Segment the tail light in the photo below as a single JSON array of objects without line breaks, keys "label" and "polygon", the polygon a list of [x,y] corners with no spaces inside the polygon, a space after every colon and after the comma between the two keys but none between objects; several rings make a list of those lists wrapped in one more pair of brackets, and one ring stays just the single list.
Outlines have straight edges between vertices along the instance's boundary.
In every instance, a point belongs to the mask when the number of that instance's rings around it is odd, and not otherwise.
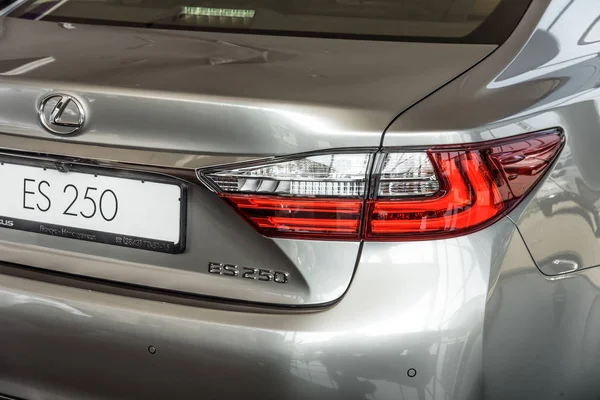
[{"label": "tail light", "polygon": [[552,130],[499,140],[454,146],[438,146],[422,151],[405,151],[385,150],[380,152],[340,153],[325,154],[201,171],[200,177],[263,235],[313,239],[372,240],[418,240],[462,235],[490,225],[509,211],[531,191],[558,155],[564,139],[560,130]]},{"label": "tail light", "polygon": [[372,157],[369,153],[341,153],[335,154],[319,155],[238,168],[221,170],[208,173],[205,177],[220,191],[220,195],[262,233],[268,236],[283,236],[342,239],[359,239],[363,206],[367,188],[367,173]]}]

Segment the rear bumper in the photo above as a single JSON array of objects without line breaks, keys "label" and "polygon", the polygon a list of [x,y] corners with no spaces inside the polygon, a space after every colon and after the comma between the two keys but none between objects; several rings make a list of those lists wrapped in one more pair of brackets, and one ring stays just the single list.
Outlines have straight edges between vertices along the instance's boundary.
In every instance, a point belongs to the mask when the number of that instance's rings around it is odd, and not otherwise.
[{"label": "rear bumper", "polygon": [[[586,316],[600,292],[592,280],[600,281],[600,274],[595,270],[560,281],[547,280],[535,267],[513,223],[507,219],[473,235],[447,240],[405,243],[366,243],[351,287],[339,303],[327,309],[311,313],[293,314],[228,311],[180,305],[81,289],[0,274],[0,393],[27,399],[184,399],[188,398],[335,399],[449,399],[552,398],[551,392],[581,379],[568,370],[588,356],[561,339],[561,333],[580,339],[591,333],[589,323],[600,325],[600,311]],[[540,386],[536,379],[549,373],[562,374],[552,382]],[[593,333],[586,345],[600,344]]]}]

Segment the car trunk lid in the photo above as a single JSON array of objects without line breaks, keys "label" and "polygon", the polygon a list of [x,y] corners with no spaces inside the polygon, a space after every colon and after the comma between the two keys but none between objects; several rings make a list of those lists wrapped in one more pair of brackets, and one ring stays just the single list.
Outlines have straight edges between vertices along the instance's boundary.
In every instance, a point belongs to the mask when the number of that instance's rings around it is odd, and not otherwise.
[{"label": "car trunk lid", "polygon": [[[169,291],[227,299],[288,306],[311,306],[331,303],[341,297],[350,284],[360,247],[359,241],[331,241],[264,238],[194,177],[196,168],[257,158],[279,156],[337,148],[378,148],[385,128],[398,114],[478,62],[496,48],[491,45],[448,44],[308,38],[160,30],[35,21],[2,18],[0,24],[0,147],[7,153],[34,156],[40,161],[81,164],[117,173],[138,171],[176,177],[186,185],[185,251],[179,254],[159,253],[10,229],[0,229],[2,260],[60,272]],[[52,135],[39,122],[38,109],[43,98],[52,93],[63,93],[79,100],[87,116],[81,132],[71,136]],[[259,274],[229,276],[210,272],[218,265],[289,273],[289,281],[283,284],[255,279]]]}]

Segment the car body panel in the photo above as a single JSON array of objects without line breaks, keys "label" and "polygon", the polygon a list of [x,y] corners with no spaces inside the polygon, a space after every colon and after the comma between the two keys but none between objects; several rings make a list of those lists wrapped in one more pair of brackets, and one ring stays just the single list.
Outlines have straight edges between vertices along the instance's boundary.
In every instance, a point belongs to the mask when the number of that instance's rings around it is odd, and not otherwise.
[{"label": "car body panel", "polygon": [[[109,281],[178,292],[227,299],[286,305],[313,305],[326,304],[336,300],[345,292],[353,275],[360,242],[347,242],[270,239],[259,234],[209,190],[198,187],[190,187],[187,192],[187,226],[196,228],[187,230],[187,249],[184,253],[176,255],[118,247],[54,236],[8,229],[0,229],[0,245],[3,261]],[[290,274],[289,283],[280,284],[209,274],[209,263],[220,263],[282,271]]]},{"label": "car body panel", "polygon": [[[515,123],[529,114],[534,114],[556,88],[555,79],[523,79],[509,82],[505,85],[496,82],[506,68],[521,57],[530,57],[523,52],[535,33],[544,30],[544,25],[560,17],[561,7],[549,7],[550,1],[537,1],[532,3],[520,24],[506,42],[479,64],[439,90],[432,96],[410,108],[392,123],[386,131],[382,144],[387,147],[414,146],[429,146],[445,144],[467,143],[506,137],[531,131],[530,127],[510,125],[512,119]],[[541,64],[551,55],[547,55],[540,50],[543,54],[532,53],[531,57],[538,56]],[[557,50],[553,47],[552,54]]]},{"label": "car body panel", "polygon": [[[419,393],[436,393],[436,398],[479,399],[482,387],[481,374],[482,350],[483,318],[491,273],[496,276],[507,265],[536,270],[512,222],[506,218],[486,230],[459,238],[427,242],[365,244],[353,283],[341,302],[325,310],[302,314],[271,314],[216,310],[144,300],[10,276],[6,268],[0,276],[0,340],[5,346],[0,362],[0,387],[11,395],[31,399],[42,397],[48,400],[63,398],[138,399],[190,398],[202,393],[208,398],[234,398],[247,396],[269,399],[330,398],[364,398],[370,394],[380,399],[419,398]],[[418,374],[412,378],[406,375],[412,367]],[[148,352],[148,346],[156,347],[155,355]]]},{"label": "car body panel", "polygon": [[[168,292],[153,293],[102,281],[84,284],[76,279],[64,283],[78,268],[89,270],[93,257],[106,257],[85,244],[60,245],[56,259],[48,249],[59,245],[57,238],[27,239],[25,233],[3,239],[1,247],[13,263],[40,264],[45,253],[56,274],[33,268],[30,277],[22,276],[23,266],[0,266],[0,343],[4,343],[0,366],[0,393],[27,399],[185,398],[203,396],[208,398],[341,399],[477,400],[482,399],[593,399],[598,395],[600,302],[597,230],[597,127],[598,116],[597,61],[600,50],[590,36],[600,15],[600,8],[584,1],[534,0],[523,21],[507,42],[478,65],[408,109],[392,122],[383,139],[383,146],[400,147],[474,142],[558,127],[564,130],[567,142],[553,169],[536,189],[510,214],[484,230],[451,239],[397,243],[363,243],[346,251],[359,262],[344,283],[348,288],[325,307],[302,310],[245,303],[228,305],[211,298],[199,306]],[[189,169],[258,155],[230,152],[185,156],[175,148],[153,158],[151,149],[134,149],[131,155],[118,148],[115,156],[91,140],[82,146],[65,143],[64,152],[117,162],[123,156],[170,168],[175,161]],[[49,148],[60,153],[62,141],[38,140],[44,135],[33,126],[13,127],[11,134],[0,137],[8,148],[20,150]],[[266,261],[298,267],[293,241],[268,240],[269,249],[280,258]],[[341,137],[324,145],[317,134],[300,146],[274,144],[263,155],[283,154],[294,148],[312,150],[343,142]],[[337,267],[338,243],[318,243],[315,257]],[[352,135],[353,143],[370,143],[374,136]],[[263,247],[267,239],[247,233]],[[58,268],[69,258],[71,270]],[[85,248],[78,260],[72,253]]]},{"label": "car body panel", "polygon": [[597,217],[600,213],[597,153],[596,149],[599,144],[598,103],[597,99],[589,99],[537,117],[536,121],[553,120],[561,124],[568,133],[566,146],[547,179],[538,189],[530,202],[524,204],[512,213],[511,217],[516,221],[530,251],[542,273],[554,276],[600,265],[600,221]]},{"label": "car body panel", "polygon": [[76,95],[85,108],[88,121],[81,134],[67,139],[71,143],[102,145],[109,141],[114,146],[203,154],[272,156],[319,150],[329,148],[378,146],[384,129],[397,114],[458,75],[494,50],[494,45],[433,44],[258,36],[75,25],[76,29],[66,29],[62,24],[2,18],[0,44],[0,98],[0,107],[5,110],[0,121],[2,133],[47,139],[49,134],[39,126],[35,112],[42,97],[52,91]]},{"label": "car body panel", "polygon": [[600,269],[594,268],[556,278],[544,277],[532,263],[528,268],[513,263],[500,271],[494,280],[490,281],[490,291],[487,302],[483,341],[483,355],[484,399],[594,399],[600,391],[600,384],[597,378],[600,368],[598,360],[600,342],[598,332],[600,326],[599,299],[600,292],[599,287]]},{"label": "car body panel", "polygon": [[[483,340],[483,359],[484,393],[482,399],[592,399],[598,394],[598,310],[598,238],[598,124],[598,41],[589,39],[590,32],[594,32],[600,11],[590,12],[589,3],[578,1],[553,1],[532,36],[519,38],[520,27],[503,46],[474,69],[442,89],[429,99],[406,112],[386,133],[384,145],[399,146],[408,143],[456,143],[473,142],[525,133],[553,127],[562,127],[567,135],[566,145],[551,172],[540,186],[511,213],[539,270],[550,277],[543,277],[535,268],[521,268],[510,262],[490,283]],[[424,114],[441,113],[441,119],[424,119]],[[533,4],[530,12],[534,11],[539,2]]]},{"label": "car body panel", "polygon": [[[359,252],[360,242],[270,240],[260,235],[194,177],[197,168],[332,148],[378,148],[385,128],[397,114],[485,57],[496,48],[492,45],[430,44],[261,36],[94,26],[0,18],[0,153],[74,165],[100,166],[136,175],[141,172],[182,181],[187,188],[187,252],[174,256],[121,248],[108,248],[101,244],[0,229],[0,241],[5,246],[4,261],[115,282],[229,300],[292,306],[326,305],[340,298],[350,285]],[[79,133],[66,137],[50,134],[40,126],[37,111],[43,98],[50,93],[65,93],[80,101],[87,119]],[[209,262],[281,271],[290,275],[288,284],[283,285],[209,274]]]},{"label": "car body panel", "polygon": [[[504,45],[476,67],[440,90],[430,99],[411,108],[387,130],[383,143],[387,146],[399,146],[417,142],[427,144],[475,142],[499,138],[556,127],[563,128],[567,138],[565,148],[549,176],[537,189],[536,193],[510,214],[516,222],[540,270],[546,275],[558,275],[600,265],[599,219],[600,208],[599,198],[597,150],[598,142],[598,97],[600,37],[595,33],[598,25],[598,13],[590,13],[585,2],[560,2],[552,2],[530,36],[519,36],[519,32],[526,24],[520,26]],[[541,3],[535,3],[524,18],[528,19]],[[440,119],[428,119],[423,116],[433,113],[439,115]],[[576,28],[569,23],[573,20],[581,22]]]}]

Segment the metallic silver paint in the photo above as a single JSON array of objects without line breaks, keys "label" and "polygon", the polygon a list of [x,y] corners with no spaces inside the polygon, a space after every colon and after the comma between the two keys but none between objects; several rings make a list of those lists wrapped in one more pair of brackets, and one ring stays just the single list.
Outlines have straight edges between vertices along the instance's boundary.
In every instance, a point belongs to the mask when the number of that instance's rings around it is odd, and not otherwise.
[{"label": "metallic silver paint", "polygon": [[[3,355],[0,359],[0,388],[11,395],[31,399],[139,399],[190,398],[202,393],[208,398],[321,399],[446,399],[477,400],[482,398],[482,357],[485,343],[484,316],[488,294],[497,290],[488,282],[509,268],[536,272],[532,279],[544,280],[535,268],[512,222],[505,220],[470,236],[438,241],[398,243],[366,243],[352,285],[339,303],[321,312],[290,315],[224,311],[149,301],[0,275],[0,341],[3,345]],[[151,345],[157,347],[156,355],[150,355],[146,349]],[[412,367],[418,374],[412,378],[406,374]]]},{"label": "metallic silver paint", "polygon": [[[377,147],[387,123],[399,112],[493,51],[494,46],[398,43],[258,36],[89,26],[73,24],[66,30],[64,24],[0,18],[0,148],[95,160],[102,164],[145,164],[167,168],[165,174],[193,172],[195,168],[276,155],[326,149],[332,147]],[[227,299],[289,305],[327,304],[336,300],[347,290],[355,267],[360,243],[287,241],[265,239],[199,184],[189,187],[188,251],[174,258],[55,238],[44,238],[5,230],[0,233],[0,243],[5,243],[3,261],[108,280]],[[33,116],[40,101],[49,92],[57,92],[79,98],[88,119],[83,134],[51,141]],[[235,281],[209,274],[206,267],[213,260],[290,273],[290,285],[265,289],[262,283]],[[364,68],[375,68],[380,79],[373,81]],[[427,72],[428,79],[416,85],[413,78]],[[378,60],[376,67],[364,54]],[[436,67],[444,59],[444,68]]]},{"label": "metallic silver paint", "polygon": [[[100,244],[6,229],[0,229],[0,251],[3,261],[61,272],[97,278],[104,280],[215,297],[264,303],[291,305],[312,305],[328,303],[337,300],[347,289],[353,274],[360,243],[356,242],[326,242],[299,240],[267,239],[259,234],[219,199],[206,189],[192,188],[188,193],[188,225],[197,229],[188,229],[186,253],[172,255],[118,247],[112,248]],[[290,274],[289,283],[284,285],[229,278],[208,273],[208,263],[214,261],[282,271]]]},{"label": "metallic silver paint", "polygon": [[[201,154],[196,154],[176,152],[159,152],[155,150],[144,150],[76,144],[48,139],[30,139],[17,136],[0,134],[3,152],[44,154],[48,155],[85,160],[93,160],[97,163],[123,167],[129,164],[129,166],[142,165],[149,167],[160,167],[164,169],[176,169],[187,170],[194,176],[197,168],[255,160],[257,156],[248,156]],[[28,149],[24,153],[22,149]]]},{"label": "metallic silver paint", "polygon": [[[439,91],[431,98],[406,111],[385,133],[384,146],[395,146],[412,143],[414,139],[426,144],[433,140],[439,143],[469,142],[509,136],[554,127],[562,127],[567,135],[566,146],[549,177],[527,201],[511,214],[518,226],[540,270],[546,275],[557,275],[600,265],[600,185],[598,179],[600,168],[597,155],[599,125],[598,121],[600,94],[600,36],[591,41],[590,35],[600,16],[600,9],[591,9],[586,1],[553,1],[529,37],[518,34],[527,29],[527,20],[542,10],[542,2],[534,3],[522,24],[508,42],[473,69]],[[438,119],[426,119],[425,114],[439,115]]]},{"label": "metallic silver paint", "polygon": [[[199,220],[214,218],[216,231],[199,239],[200,230],[190,232],[198,247],[221,256],[232,250],[223,245],[223,226],[239,228],[239,243],[250,244],[230,261],[245,264],[249,259],[299,270],[307,283],[289,295],[222,286],[228,278],[198,276],[190,271],[190,260],[181,263],[92,248],[91,244],[22,234],[1,238],[1,260],[75,273],[96,274],[171,286],[196,276],[194,288],[229,296],[283,304],[339,299],[327,308],[303,314],[226,311],[116,295],[109,286],[93,291],[0,274],[0,392],[28,399],[134,399],[208,397],[218,398],[451,400],[508,399],[595,399],[600,391],[597,377],[600,372],[600,282],[598,230],[600,160],[597,156],[599,128],[598,56],[600,49],[593,38],[600,5],[582,0],[536,0],[509,41],[471,70],[403,113],[388,129],[382,143],[388,147],[470,142],[519,134],[556,126],[564,128],[568,142],[545,183],[507,217],[483,231],[454,239],[399,243],[364,243],[356,270],[354,266],[359,244],[278,240],[269,242],[223,211],[213,216],[200,210],[191,212]],[[402,71],[403,53],[425,62],[423,53],[435,47],[387,45],[324,41],[315,51],[315,40],[190,33],[194,38],[226,38],[304,59],[304,63],[287,65],[282,61],[241,64],[259,78],[277,70],[287,77],[308,73],[311,64],[326,68],[326,53],[339,43],[333,68],[356,58],[351,51],[370,54],[370,68],[358,63],[338,83],[329,75],[322,90],[308,78],[299,82],[307,88],[296,104],[275,85],[270,88],[249,85],[247,95],[264,99],[258,102],[211,93],[212,102],[202,103],[189,92],[170,96],[153,88],[116,88],[132,80],[127,66],[112,72],[104,63],[97,83],[111,86],[106,92],[88,76],[54,87],[60,76],[48,73],[49,64],[18,78],[0,75],[0,107],[16,98],[11,118],[0,111],[0,147],[92,158],[194,168],[260,156],[284,154],[334,147],[377,146],[384,127],[395,115],[443,82],[440,74],[429,88],[402,97],[394,85],[366,81],[343,88],[361,69],[399,79],[397,84],[416,90],[417,63]],[[105,122],[80,143],[38,140],[42,134],[27,114],[44,90],[72,90],[104,105],[109,98],[130,106],[131,115],[144,115],[145,108],[160,104],[189,106],[186,125],[173,128],[172,143],[165,143],[165,126],[153,126],[155,120]],[[212,120],[226,135],[194,117],[198,110],[220,111],[219,104],[238,125]],[[455,74],[478,59],[449,54],[463,46],[439,46],[436,51],[452,60]],[[147,145],[131,150],[96,146],[104,140],[125,147],[142,137],[143,128],[149,129]],[[392,48],[390,70],[371,61]],[[333,275],[321,265],[344,270],[344,281],[329,282]],[[218,211],[218,205],[198,187],[193,193]],[[0,49],[23,57],[3,35]],[[13,34],[24,29],[20,23],[0,20]],[[188,34],[160,32],[151,34],[164,39]],[[287,114],[275,105],[279,100],[296,111]],[[115,29],[112,34],[124,37],[137,30]],[[218,65],[216,76],[226,76],[228,66]],[[131,129],[121,134],[115,129],[130,122]],[[327,129],[314,129],[314,122],[326,122]],[[106,29],[85,28],[91,36]],[[47,33],[63,28],[46,24]],[[149,355],[148,346],[156,346],[157,354]],[[407,373],[412,367],[418,372],[412,379]],[[335,98],[309,98],[326,93]],[[234,92],[240,83],[225,88]],[[316,117],[306,125],[307,114]],[[309,108],[304,99],[318,104]],[[153,154],[156,147],[167,151]]]},{"label": "metallic silver paint", "polygon": [[600,269],[596,268],[557,278],[543,277],[533,264],[515,263],[508,254],[505,258],[506,268],[502,268],[491,280],[485,316],[483,348],[483,378],[485,382],[483,399],[524,399],[596,399],[600,390],[600,381],[596,378],[600,372],[599,354],[600,346],[599,330],[600,326]]},{"label": "metallic silver paint", "polygon": [[[173,179],[182,180],[187,186],[187,251],[175,257],[160,256],[155,253],[121,248],[108,251],[103,244],[89,242],[83,246],[81,242],[57,237],[49,241],[41,238],[35,233],[23,236],[19,231],[7,230],[0,231],[0,247],[3,239],[7,241],[4,261],[10,261],[24,265],[152,288],[238,300],[289,305],[315,305],[329,303],[338,299],[348,287],[353,271],[360,244],[356,242],[339,242],[295,241],[290,249],[284,240],[276,241],[261,236],[207,189],[198,182],[195,170],[167,169],[134,164],[118,163],[45,156],[33,153],[0,151],[0,155],[23,158],[27,157],[29,162],[44,162],[61,167],[77,164],[89,167],[109,167],[132,177],[137,173],[146,172],[160,173]],[[280,270],[294,280],[292,287],[265,291],[265,287],[260,285],[254,286],[244,281],[232,282],[214,281],[215,275],[206,275],[210,272],[205,267],[214,259],[220,259],[228,263],[269,270]],[[34,258],[18,256],[24,251],[10,244],[42,246],[37,250],[31,249],[26,253]],[[101,262],[95,263],[90,260],[101,256]],[[336,256],[333,250],[339,250],[343,256]],[[81,260],[85,260],[85,268],[81,268]],[[275,245],[282,242],[281,250]],[[38,256],[44,259],[36,262]]]},{"label": "metallic silver paint", "polygon": [[[495,46],[359,41],[206,33],[76,25],[76,29],[65,29],[57,23],[0,18],[0,110],[0,132],[32,138],[45,138],[46,134],[31,117],[32,108],[50,90],[79,96],[89,107],[85,110],[90,120],[86,134],[68,139],[69,143],[111,146],[188,153],[244,156],[283,155],[339,147],[375,147],[379,145],[382,131],[397,114],[486,56]],[[54,61],[18,75],[2,75],[20,65],[48,56],[50,51]]]},{"label": "metallic silver paint", "polygon": [[[543,20],[547,24],[558,18],[568,0],[552,1],[553,7],[548,7],[550,0],[535,0],[531,5],[520,24],[506,42],[472,69],[439,90],[432,96],[410,108],[394,121],[386,131],[382,144],[389,147],[412,146],[430,146],[438,144],[450,144],[474,142],[499,138],[530,132],[532,127],[517,124],[525,115],[538,111],[534,106],[543,104],[555,87],[553,78],[545,80],[524,78],[514,84],[505,84],[498,78],[508,66],[520,57],[524,47],[529,43],[533,32],[539,30],[538,26]],[[534,57],[537,45],[530,48]],[[535,59],[530,63],[535,65]]]},{"label": "metallic silver paint", "polygon": [[598,145],[598,103],[595,99],[575,103],[547,115],[546,119],[552,118],[561,121],[567,133],[567,144],[549,177],[531,198],[531,201],[513,212],[510,216],[516,221],[532,255],[541,271],[547,275],[558,275],[600,265],[600,218],[600,210],[598,178],[598,158],[595,150]]}]

